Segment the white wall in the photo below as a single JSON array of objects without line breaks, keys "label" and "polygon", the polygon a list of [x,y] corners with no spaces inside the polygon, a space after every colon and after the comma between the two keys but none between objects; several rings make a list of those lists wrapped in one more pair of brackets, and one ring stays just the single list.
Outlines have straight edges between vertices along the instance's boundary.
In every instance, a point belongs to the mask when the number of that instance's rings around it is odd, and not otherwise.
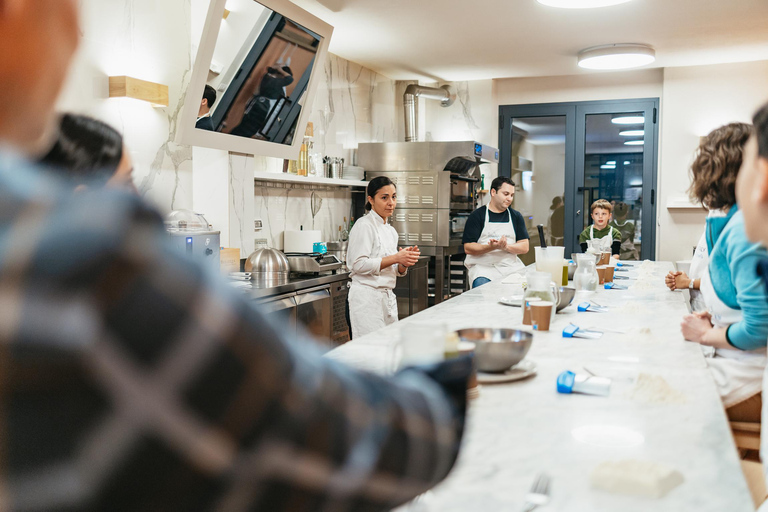
[{"label": "white wall", "polygon": [[494,96],[497,105],[505,105],[584,101],[655,97],[660,97],[662,93],[663,70],[659,69],[650,69],[629,72],[595,73],[581,75],[531,78],[517,78],[493,80]]},{"label": "white wall", "polygon": [[663,102],[661,113],[661,149],[659,169],[659,201],[657,237],[658,258],[672,261],[690,258],[692,249],[703,231],[705,213],[693,210],[667,210],[666,205],[669,200],[685,197],[690,182],[688,170],[700,137],[717,127],[734,121],[751,122],[751,118],[757,108],[768,100],[768,61],[722,65],[668,68],[664,71]]},{"label": "white wall", "polygon": [[[59,103],[59,110],[88,114],[106,121],[123,133],[125,142],[134,162],[134,180],[142,193],[163,211],[192,207],[192,148],[174,144],[176,122],[178,118],[191,66],[190,45],[190,0],[123,0],[119,1],[81,0],[81,45]],[[108,99],[108,78],[112,75],[127,75],[169,86],[170,107],[156,108],[138,100]]]}]

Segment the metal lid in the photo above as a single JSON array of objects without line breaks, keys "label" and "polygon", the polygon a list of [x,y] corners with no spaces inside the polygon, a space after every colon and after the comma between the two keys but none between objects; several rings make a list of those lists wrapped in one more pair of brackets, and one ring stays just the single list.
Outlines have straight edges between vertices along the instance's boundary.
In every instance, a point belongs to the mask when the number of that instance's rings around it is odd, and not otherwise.
[{"label": "metal lid", "polygon": [[166,218],[164,223],[167,230],[171,232],[187,232],[210,231],[210,227],[207,221],[203,215],[188,210],[182,209],[172,211]]},{"label": "metal lid", "polygon": [[279,273],[283,272],[287,274],[290,270],[290,266],[287,258],[282,252],[276,249],[268,248],[263,248],[255,251],[249,255],[245,262],[245,272],[252,272]]}]

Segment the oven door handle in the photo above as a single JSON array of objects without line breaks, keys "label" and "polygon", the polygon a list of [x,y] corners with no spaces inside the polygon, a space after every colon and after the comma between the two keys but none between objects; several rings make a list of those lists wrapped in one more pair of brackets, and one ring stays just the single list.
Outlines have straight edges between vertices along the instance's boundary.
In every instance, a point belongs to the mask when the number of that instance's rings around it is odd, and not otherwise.
[{"label": "oven door handle", "polygon": [[450,175],[451,179],[455,179],[460,181],[473,182],[475,183],[480,181],[480,179],[472,177],[467,177],[456,174],[452,174]]}]

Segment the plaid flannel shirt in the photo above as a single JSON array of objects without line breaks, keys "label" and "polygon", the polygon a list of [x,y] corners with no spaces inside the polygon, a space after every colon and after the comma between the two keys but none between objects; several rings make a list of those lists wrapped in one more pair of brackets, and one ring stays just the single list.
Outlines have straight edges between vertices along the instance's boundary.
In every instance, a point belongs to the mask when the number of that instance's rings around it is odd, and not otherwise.
[{"label": "plaid flannel shirt", "polygon": [[31,511],[295,511],[384,511],[410,500],[443,479],[455,462],[464,423],[465,368],[454,372],[454,399],[449,399],[439,384],[418,371],[406,371],[391,379],[360,373],[323,357],[311,341],[288,339],[259,310],[203,268],[182,259],[170,249],[158,215],[138,199],[118,192],[62,193],[51,179],[22,161],[0,151],[0,396],[3,401],[0,509]]}]

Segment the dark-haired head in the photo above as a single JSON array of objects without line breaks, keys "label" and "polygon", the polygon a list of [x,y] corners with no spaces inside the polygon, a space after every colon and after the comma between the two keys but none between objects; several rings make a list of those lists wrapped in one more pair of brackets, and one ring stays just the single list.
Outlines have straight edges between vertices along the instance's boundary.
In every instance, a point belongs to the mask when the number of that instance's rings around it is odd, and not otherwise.
[{"label": "dark-haired head", "polygon": [[768,104],[767,104],[760,108],[753,118],[753,123],[758,146],[758,155],[763,158],[768,159]]},{"label": "dark-haired head", "polygon": [[[63,114],[56,139],[51,151],[40,160],[41,165],[62,176],[75,187],[82,185],[102,185],[113,179],[121,168],[126,166],[126,159],[124,153],[123,138],[116,130],[105,123],[87,116],[75,114]],[[133,169],[128,168],[124,174],[126,174],[125,184],[132,186],[129,172]]]},{"label": "dark-haired head", "polygon": [[729,208],[736,204],[736,194],[735,189],[737,176],[742,163],[743,148],[753,131],[752,125],[744,123],[730,123],[714,130],[706,136],[699,146],[695,159],[691,166],[692,182],[689,192],[692,198],[698,201],[708,209],[715,210]]},{"label": "dark-haired head", "polygon": [[388,186],[392,186],[396,188],[394,182],[389,178],[384,176],[380,176],[370,180],[367,189],[367,198],[365,206],[366,211],[370,211],[372,208],[371,199],[375,199],[377,192],[384,187]]},{"label": "dark-haired head", "polygon": [[516,186],[514,181],[509,178],[505,177],[499,176],[492,181],[491,185],[491,189],[498,192],[501,187],[505,184],[511,185],[512,187]]},{"label": "dark-haired head", "polygon": [[206,84],[204,89],[203,96],[203,100],[206,100],[207,104],[206,105],[208,109],[213,108],[217,98],[217,94],[215,89],[211,86]]}]

